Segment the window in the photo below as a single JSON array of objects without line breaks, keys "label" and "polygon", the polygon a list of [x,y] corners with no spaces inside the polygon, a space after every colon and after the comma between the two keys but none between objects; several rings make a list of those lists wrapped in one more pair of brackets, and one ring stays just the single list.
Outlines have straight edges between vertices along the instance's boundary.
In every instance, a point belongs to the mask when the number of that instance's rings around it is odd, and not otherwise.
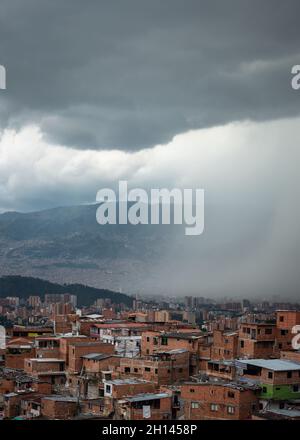
[{"label": "window", "polygon": [[295,392],[299,392],[299,385],[297,384],[292,386],[292,391]]},{"label": "window", "polygon": [[111,385],[106,384],[105,387],[105,391],[107,394],[111,394],[111,387],[112,389]]},{"label": "window", "polygon": [[234,398],[235,397],[235,393],[231,391],[228,392],[228,397],[230,398]]},{"label": "window", "polygon": [[212,412],[217,412],[218,410],[218,405],[216,404],[211,404],[211,406],[210,407]]},{"label": "window", "polygon": [[266,336],[268,334],[269,335],[273,333],[273,329],[271,328],[266,328],[265,331]]},{"label": "window", "polygon": [[155,374],[158,374],[158,370],[159,369],[155,368]]},{"label": "window", "polygon": [[244,348],[244,342],[242,339],[240,342],[240,347],[243,348]]},{"label": "window", "polygon": [[234,414],[235,412],[235,407],[231,406],[228,406],[227,409],[228,414]]},{"label": "window", "polygon": [[145,367],[145,371],[148,372],[152,371],[151,370],[151,368],[149,367]]},{"label": "window", "polygon": [[134,368],[134,372],[137,373],[138,372],[138,368]]},{"label": "window", "polygon": [[271,379],[273,378],[273,372],[269,371],[268,374],[268,378]]},{"label": "window", "polygon": [[182,373],[183,369],[181,368],[179,368],[179,372]]},{"label": "window", "polygon": [[292,371],[288,371],[287,374],[287,378],[292,378]]},{"label": "window", "polygon": [[163,336],[161,341],[161,345],[168,345],[168,338],[164,336]]},{"label": "window", "polygon": [[194,389],[190,389],[190,393],[194,393],[196,391]]},{"label": "window", "polygon": [[147,342],[150,342],[150,338],[148,337],[146,338]]},{"label": "window", "polygon": [[199,403],[197,402],[191,402],[191,408],[194,409],[198,409],[199,407]]},{"label": "window", "polygon": [[284,336],[288,334],[288,330],[284,329],[283,328],[280,332],[281,335]]},{"label": "window", "polygon": [[124,370],[125,373],[130,373],[131,369],[130,371],[130,367],[125,367]]}]

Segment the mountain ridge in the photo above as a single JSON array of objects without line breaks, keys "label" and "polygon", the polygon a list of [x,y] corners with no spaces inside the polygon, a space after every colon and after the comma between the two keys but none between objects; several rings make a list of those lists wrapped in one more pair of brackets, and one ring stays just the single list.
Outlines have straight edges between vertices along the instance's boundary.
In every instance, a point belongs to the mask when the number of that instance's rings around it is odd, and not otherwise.
[{"label": "mountain ridge", "polygon": [[78,306],[86,306],[92,304],[96,299],[107,298],[111,299],[112,303],[117,304],[123,303],[131,307],[133,299],[130,296],[126,294],[105,289],[100,289],[81,284],[63,284],[53,283],[47,280],[32,277],[14,276],[2,276],[0,279],[0,299],[9,296],[16,296],[25,299],[32,295],[38,295],[43,297],[46,294],[59,294],[68,293],[77,296]]}]

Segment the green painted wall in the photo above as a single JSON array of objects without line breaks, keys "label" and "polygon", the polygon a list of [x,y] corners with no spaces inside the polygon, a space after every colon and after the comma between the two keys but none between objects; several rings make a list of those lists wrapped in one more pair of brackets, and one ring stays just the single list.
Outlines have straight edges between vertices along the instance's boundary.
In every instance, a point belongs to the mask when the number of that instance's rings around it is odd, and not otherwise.
[{"label": "green painted wall", "polygon": [[[300,397],[300,386],[299,388],[299,392],[293,392],[292,385],[275,385],[265,384],[261,383],[262,390],[260,396],[262,398],[279,400],[294,399],[299,399]],[[265,392],[264,393],[263,388],[267,388]]]}]

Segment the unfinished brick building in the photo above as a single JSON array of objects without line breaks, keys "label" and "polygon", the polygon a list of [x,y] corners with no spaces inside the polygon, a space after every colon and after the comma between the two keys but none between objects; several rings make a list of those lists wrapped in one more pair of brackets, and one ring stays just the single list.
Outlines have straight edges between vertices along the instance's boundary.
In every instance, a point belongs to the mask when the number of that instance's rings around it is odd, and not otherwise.
[{"label": "unfinished brick building", "polygon": [[232,383],[204,383],[199,383],[191,382],[181,386],[181,398],[184,403],[184,412],[186,420],[200,420],[219,419],[238,420],[251,419],[251,415],[258,407],[258,397],[256,389],[251,389],[246,386],[236,385]]},{"label": "unfinished brick building", "polygon": [[152,381],[158,384],[170,384],[189,379],[189,352],[185,349],[174,349],[172,350],[158,352],[150,356],[138,358],[122,358],[120,362],[120,374],[123,378],[129,375],[145,378],[144,379]]},{"label": "unfinished brick building", "polygon": [[239,339],[238,356],[241,358],[262,358],[275,357],[275,350],[276,328],[275,324],[262,324],[248,323],[244,323],[240,325],[239,334]]},{"label": "unfinished brick building", "polygon": [[213,343],[211,351],[211,359],[216,361],[221,360],[231,360],[236,358],[238,351],[238,343],[239,337],[238,332],[224,332],[220,330],[215,330],[213,333]]},{"label": "unfinished brick building", "polygon": [[126,397],[116,402],[115,409],[115,418],[122,420],[168,420],[172,418],[172,394],[160,392],[162,393],[143,393],[130,397]]}]

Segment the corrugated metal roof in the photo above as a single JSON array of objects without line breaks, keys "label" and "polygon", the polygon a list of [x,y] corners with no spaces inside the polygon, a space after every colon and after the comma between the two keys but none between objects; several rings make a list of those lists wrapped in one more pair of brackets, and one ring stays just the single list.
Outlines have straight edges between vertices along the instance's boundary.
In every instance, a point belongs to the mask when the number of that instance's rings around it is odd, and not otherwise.
[{"label": "corrugated metal roof", "polygon": [[186,352],[189,352],[187,351],[189,350],[181,348],[183,349],[178,349],[166,350],[158,351],[154,353],[154,357],[157,354],[178,354]]},{"label": "corrugated metal roof", "polygon": [[247,360],[241,359],[236,360],[236,365],[241,367],[249,365],[252,365],[258,367],[264,368],[275,371],[287,371],[300,370],[300,363],[293,362],[293,361],[278,359],[251,359]]},{"label": "corrugated metal roof", "polygon": [[300,419],[300,411],[298,410],[292,409],[294,410],[286,409],[273,409],[268,412],[272,413],[288,417],[299,417]]},{"label": "corrugated metal roof", "polygon": [[171,395],[167,393],[155,393],[157,394],[149,393],[144,393],[142,394],[138,394],[134,396],[130,397],[126,397],[124,400],[131,402],[155,400],[163,398],[171,397]]},{"label": "corrugated metal roof", "polygon": [[129,384],[127,385],[146,383],[151,383],[148,381],[143,379],[133,378],[127,379],[117,379],[105,381],[106,384],[119,385],[124,385]]},{"label": "corrugated metal roof", "polygon": [[81,356],[81,358],[93,360],[100,360],[105,359],[113,356],[108,354],[91,353],[89,354],[88,354]]}]

